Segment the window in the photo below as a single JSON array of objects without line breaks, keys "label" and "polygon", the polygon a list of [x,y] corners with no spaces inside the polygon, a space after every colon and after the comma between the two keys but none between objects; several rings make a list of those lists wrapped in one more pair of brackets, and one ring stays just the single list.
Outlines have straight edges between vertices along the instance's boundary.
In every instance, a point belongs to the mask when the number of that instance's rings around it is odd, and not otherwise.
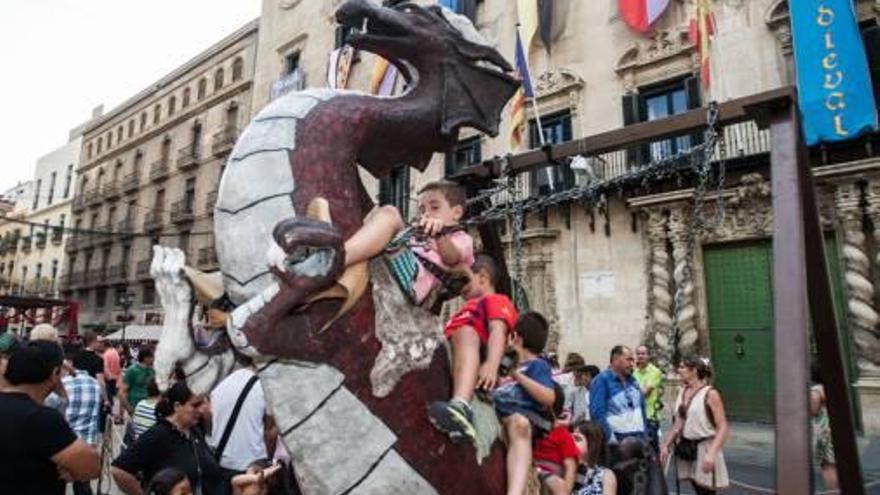
[{"label": "window", "polygon": [[185,211],[189,212],[193,212],[194,208],[196,193],[196,178],[188,178],[185,185],[185,190],[184,201]]},{"label": "window", "polygon": [[188,257],[189,252],[190,240],[191,234],[190,236],[190,231],[182,231],[180,234],[178,248]]},{"label": "window", "polygon": [[157,213],[161,214],[164,207],[165,197],[165,189],[159,189],[156,194],[155,204],[154,205],[154,209]]},{"label": "window", "polygon": [[243,73],[243,61],[241,57],[237,57],[233,62],[232,67],[232,81],[235,82],[241,80]]},{"label": "window", "polygon": [[190,103],[190,90],[187,86],[187,88],[184,88],[182,95],[182,108],[187,108]]},{"label": "window", "polygon": [[404,164],[393,169],[388,177],[381,179],[380,184],[379,199],[379,203],[383,205],[388,204],[396,206],[405,220],[409,217],[409,187],[410,183],[409,172],[409,167]]},{"label": "window", "polygon": [[113,135],[112,131],[107,133],[107,149],[109,150],[113,145]]},{"label": "window", "polygon": [[204,77],[199,80],[197,87],[197,98],[200,102],[206,95],[207,81]]},{"label": "window", "polygon": [[67,167],[63,197],[65,199],[69,196],[70,188],[72,183],[73,171],[73,164],[69,164]]},{"label": "window", "polygon": [[161,157],[163,161],[167,161],[170,157],[171,151],[171,139],[166,136],[162,143],[161,152]]},{"label": "window", "polygon": [[168,115],[170,116],[174,114],[176,110],[176,97],[172,96],[171,96],[168,101]]},{"label": "window", "polygon": [[35,271],[34,276],[35,280],[39,280],[42,276],[42,263],[37,263],[35,267]]},{"label": "window", "polygon": [[38,179],[35,186],[32,210],[38,210],[39,200],[42,184],[42,180]]},{"label": "window", "polygon": [[159,123],[161,115],[161,104],[157,104],[154,106],[153,113],[153,124],[155,125]]},{"label": "window", "polygon": [[107,292],[106,288],[97,288],[95,295],[95,304],[96,308],[102,309],[106,307],[107,296]]},{"label": "window", "polygon": [[295,51],[285,56],[285,65],[284,74],[287,75],[294,73],[299,67],[300,59],[301,54],[300,51]]},{"label": "window", "polygon": [[139,130],[141,133],[145,129],[147,121],[147,114],[145,110],[144,112],[142,112],[140,116]]},{"label": "window", "polygon": [[93,155],[92,143],[88,143],[86,147],[87,153],[86,151],[87,159],[91,159]]},{"label": "window", "polygon": [[[695,76],[646,87],[640,89],[638,94],[624,96],[624,121],[625,125],[655,120],[682,113],[700,106],[699,81]],[[628,160],[631,165],[638,166],[656,160],[663,159],[688,150],[694,143],[699,136],[686,135],[679,137],[671,138],[643,145],[633,150],[628,151]]]},{"label": "window", "polygon": [[102,152],[103,144],[103,137],[99,137],[97,143],[97,149],[96,153],[99,154]]},{"label": "window", "polygon": [[122,159],[117,161],[114,167],[112,181],[114,184],[121,180],[123,165]]},{"label": "window", "polygon": [[106,227],[107,230],[112,230],[116,215],[117,209],[116,207],[111,207],[108,211]]},{"label": "window", "polygon": [[142,290],[142,303],[147,306],[154,305],[156,297],[155,287],[152,282],[143,285]]},{"label": "window", "polygon": [[47,206],[51,206],[53,202],[54,198],[54,192],[56,184],[57,176],[57,172],[52,172],[50,176],[50,180],[49,184],[47,202]]},{"label": "window", "polygon": [[116,138],[117,143],[121,143],[123,139],[123,135],[124,131],[122,124],[117,129],[117,140]]},{"label": "window", "polygon": [[201,139],[202,131],[202,127],[200,122],[196,121],[192,128],[191,140],[192,156],[197,157],[199,156],[199,151]]},{"label": "window", "polygon": [[236,102],[232,102],[227,109],[226,114],[226,129],[237,129],[238,114],[239,112],[238,104]]},{"label": "window", "polygon": [[224,72],[222,68],[218,68],[215,72],[214,77],[214,91],[219,91],[223,87],[224,81]]},{"label": "window", "polygon": [[135,123],[134,119],[130,119],[128,122],[127,136],[128,138],[132,138],[134,133],[135,127]]},{"label": "window", "polygon": [[455,146],[452,151],[446,153],[445,162],[445,172],[446,176],[450,176],[459,172],[462,168],[482,162],[481,153],[481,140],[479,136],[475,136],[458,142]]},{"label": "window", "polygon": [[[544,195],[556,191],[567,189],[574,185],[574,176],[568,164],[552,165],[530,172],[530,195]],[[572,140],[572,129],[571,116],[569,110],[559,113],[550,115],[542,118],[542,124],[544,143],[550,145]],[[529,125],[529,142],[531,148],[539,148],[541,144],[536,120],[530,120]]]},{"label": "window", "polygon": [[58,274],[59,265],[59,261],[57,259],[53,259],[51,267],[51,291],[54,292],[57,278]]},{"label": "window", "polygon": [[133,171],[136,175],[141,173],[141,168],[143,161],[143,153],[140,149],[135,152],[133,163]]}]

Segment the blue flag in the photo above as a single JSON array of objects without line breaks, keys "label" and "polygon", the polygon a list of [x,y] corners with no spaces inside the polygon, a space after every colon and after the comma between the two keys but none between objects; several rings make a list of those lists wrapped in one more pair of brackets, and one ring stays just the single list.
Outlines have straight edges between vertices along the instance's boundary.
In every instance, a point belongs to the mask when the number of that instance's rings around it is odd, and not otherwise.
[{"label": "blue flag", "polygon": [[516,40],[515,59],[516,71],[521,79],[522,89],[525,97],[530,99],[534,97],[526,56],[518,30],[517,29]]},{"label": "blue flag", "polygon": [[807,0],[790,10],[797,77],[798,97],[805,139],[808,145],[853,139],[878,128],[877,108],[874,99],[868,66],[853,7],[851,0]]}]

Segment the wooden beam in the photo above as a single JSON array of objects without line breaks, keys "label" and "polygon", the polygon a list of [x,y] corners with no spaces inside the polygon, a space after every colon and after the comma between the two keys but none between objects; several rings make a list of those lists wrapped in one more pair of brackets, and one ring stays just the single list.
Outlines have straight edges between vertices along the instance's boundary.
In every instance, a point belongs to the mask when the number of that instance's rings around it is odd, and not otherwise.
[{"label": "wooden beam", "polygon": [[783,108],[772,108],[769,114],[771,137],[771,172],[774,233],[773,240],[773,254],[775,409],[776,492],[791,495],[808,495],[812,493],[811,446],[808,391],[807,300],[805,291],[807,262],[804,233],[804,221],[801,198],[803,194],[799,171],[799,137],[800,131],[797,125],[796,108],[791,101]]},{"label": "wooden beam", "polygon": [[[690,133],[706,127],[706,108],[701,108],[658,120],[641,123],[546,147],[545,149],[533,150],[509,157],[511,172],[518,174],[546,166],[554,160],[559,160],[579,154],[589,156],[623,149],[632,145]],[[726,102],[719,105],[719,124],[728,125],[754,119],[747,109],[791,99],[794,92],[793,87],[786,87]],[[499,177],[502,172],[498,159],[491,159],[463,169],[452,178],[465,181],[468,176],[477,177]]]}]

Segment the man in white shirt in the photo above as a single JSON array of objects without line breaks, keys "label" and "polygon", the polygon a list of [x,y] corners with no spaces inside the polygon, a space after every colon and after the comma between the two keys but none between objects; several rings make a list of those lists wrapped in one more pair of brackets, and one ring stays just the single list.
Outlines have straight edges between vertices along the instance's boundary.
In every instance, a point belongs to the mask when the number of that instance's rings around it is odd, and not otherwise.
[{"label": "man in white shirt", "polygon": [[[264,393],[255,373],[255,368],[252,364],[236,371],[219,383],[211,393],[212,415],[212,425],[209,443],[214,449],[218,449],[229,424],[236,404],[243,393],[247,394],[228,435],[228,439],[223,447],[219,463],[229,476],[245,472],[248,466],[256,460],[269,458],[264,437],[264,422],[267,414]],[[255,383],[245,390],[252,378],[256,379]]]}]

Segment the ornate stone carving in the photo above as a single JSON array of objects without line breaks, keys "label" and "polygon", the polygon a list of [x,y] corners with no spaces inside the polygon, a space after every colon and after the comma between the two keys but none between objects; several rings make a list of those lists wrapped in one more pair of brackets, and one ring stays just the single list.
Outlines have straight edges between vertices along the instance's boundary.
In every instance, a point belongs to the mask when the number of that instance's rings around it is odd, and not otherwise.
[{"label": "ornate stone carving", "polygon": [[667,249],[668,238],[667,229],[667,217],[661,209],[649,209],[647,213],[647,226],[649,279],[647,306],[648,321],[643,342],[648,346],[658,365],[663,369],[669,366],[670,348],[670,338],[673,326],[672,313],[672,296],[670,292],[670,286],[669,255]]},{"label": "ornate stone carving", "polygon": [[[879,317],[873,302],[874,286],[870,275],[870,262],[864,249],[864,234],[861,212],[858,208],[857,186],[853,184],[846,187],[838,186],[839,196],[846,196],[840,200],[847,212],[856,210],[858,214],[842,215],[841,226],[844,230],[844,260],[847,266],[848,307],[851,321],[856,320],[853,330],[856,351],[860,370],[864,373],[875,375],[880,374],[880,333],[877,328]],[[874,177],[869,180],[866,195],[867,206],[866,211],[873,225],[873,234],[875,246],[880,246],[880,178]],[[880,269],[880,250],[876,248],[875,269]],[[849,267],[852,263],[854,272],[851,285]],[[853,246],[848,245],[850,238],[855,242]],[[843,219],[850,220],[850,224],[845,223]],[[856,243],[861,239],[861,247]],[[852,220],[850,216],[858,216]],[[849,233],[857,227],[857,231]],[[854,290],[853,285],[859,286]]]},{"label": "ornate stone carving", "polygon": [[[770,200],[770,185],[759,172],[743,175],[740,181],[740,185],[733,190],[733,194],[724,201],[725,214],[723,222],[713,231],[704,234],[703,241],[718,241],[772,236],[772,206]],[[709,200],[703,208],[713,208],[714,202]]]},{"label": "ornate stone carving", "polygon": [[792,38],[789,20],[789,9],[787,0],[776,0],[767,11],[765,15],[765,23],[770,31],[775,35],[778,41],[784,55],[790,55],[792,52]]},{"label": "ornate stone carving", "polygon": [[678,351],[680,355],[687,355],[696,351],[699,336],[696,323],[696,307],[694,301],[694,283],[692,265],[694,261],[690,256],[694,254],[688,252],[687,232],[689,212],[683,207],[672,209],[669,219],[669,235],[672,243],[674,264],[673,277],[675,283],[674,302],[678,302],[677,309],[673,303],[673,308],[677,310],[677,314],[671,315],[678,327]]},{"label": "ornate stone carving", "polygon": [[535,87],[536,95],[539,99],[548,97],[561,92],[576,92],[581,90],[585,83],[582,78],[570,70],[563,68],[550,70],[543,73],[538,76],[535,82]]},{"label": "ornate stone carving", "polygon": [[[526,290],[531,308],[540,311],[548,321],[550,328],[546,351],[557,351],[560,337],[560,325],[557,306],[556,283],[553,268],[553,246],[558,235],[558,231],[545,229],[528,229],[522,233],[523,243],[523,252],[522,263],[524,280],[523,284]],[[507,259],[510,271],[514,265],[514,259]],[[509,236],[502,239],[507,246],[510,242]]]},{"label": "ornate stone carving", "polygon": [[647,83],[659,81],[677,75],[693,72],[697,66],[693,58],[694,46],[687,41],[687,33],[682,30],[656,30],[649,39],[637,41],[620,57],[616,66],[616,71],[624,83],[624,87],[627,92],[633,92],[640,86]]}]

